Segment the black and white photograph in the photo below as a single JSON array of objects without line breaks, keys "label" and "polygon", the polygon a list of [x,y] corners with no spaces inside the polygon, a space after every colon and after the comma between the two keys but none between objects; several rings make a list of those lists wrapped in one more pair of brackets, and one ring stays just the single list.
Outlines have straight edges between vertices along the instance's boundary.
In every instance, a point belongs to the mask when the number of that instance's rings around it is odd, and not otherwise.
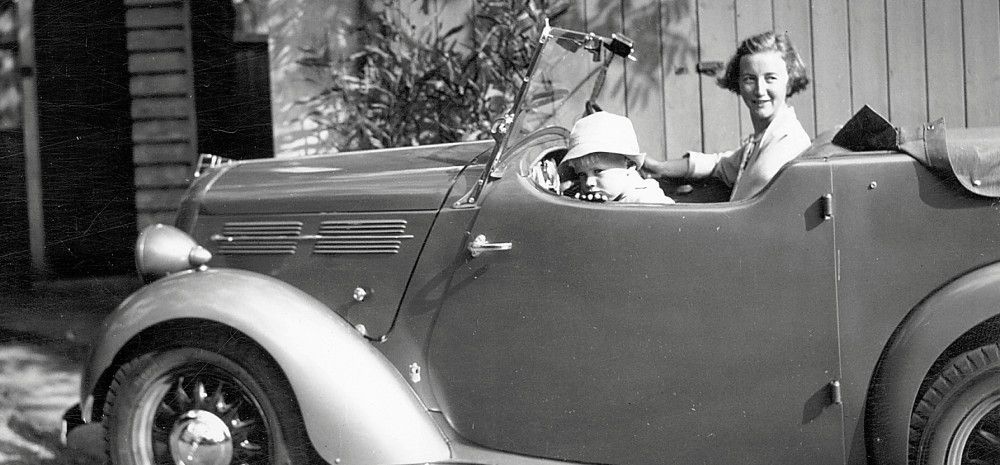
[{"label": "black and white photograph", "polygon": [[697,464],[1000,465],[1000,0],[0,0],[0,465],[634,465]]}]

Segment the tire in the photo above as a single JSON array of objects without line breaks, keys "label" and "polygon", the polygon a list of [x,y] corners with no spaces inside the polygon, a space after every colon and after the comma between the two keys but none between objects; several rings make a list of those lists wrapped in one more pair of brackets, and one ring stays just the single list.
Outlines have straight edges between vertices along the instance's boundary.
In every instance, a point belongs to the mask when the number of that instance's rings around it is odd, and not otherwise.
[{"label": "tire", "polygon": [[1000,347],[996,344],[989,344],[960,355],[951,360],[940,373],[918,403],[911,417],[910,440],[910,463],[921,464],[975,465],[1000,463]]},{"label": "tire", "polygon": [[109,389],[104,407],[105,441],[110,463],[116,465],[167,464],[179,463],[221,465],[234,464],[289,464],[312,463],[316,458],[304,427],[298,405],[282,373],[263,350],[238,335],[198,338],[187,334],[177,336],[169,349],[144,354],[129,361],[118,370]]}]

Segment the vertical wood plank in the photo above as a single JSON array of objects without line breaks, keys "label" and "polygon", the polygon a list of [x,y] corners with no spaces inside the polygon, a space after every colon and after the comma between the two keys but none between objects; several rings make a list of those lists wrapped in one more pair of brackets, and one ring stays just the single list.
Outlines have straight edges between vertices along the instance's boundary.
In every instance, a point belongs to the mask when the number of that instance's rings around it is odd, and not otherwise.
[{"label": "vertical wood plank", "polygon": [[[701,78],[703,116],[702,125],[704,152],[714,152],[732,149],[738,146],[740,132],[739,111],[739,99],[735,94],[717,87],[715,77],[706,77]],[[734,0],[699,0],[698,4],[700,56],[699,61],[720,61],[724,63],[731,57],[736,47],[735,12]]]},{"label": "vertical wood plank", "polygon": [[978,127],[1000,125],[1000,49],[1000,7],[997,0],[968,0],[963,2],[965,26],[964,30],[965,50],[965,77],[966,81],[967,123],[969,127]]},{"label": "vertical wood plank", "polygon": [[[736,0],[736,44],[747,38],[762,32],[774,30],[772,5],[770,0]],[[749,112],[744,105],[740,105],[740,135],[741,139],[753,134],[754,130],[749,116]],[[732,47],[735,51],[736,46]]]},{"label": "vertical wood plank", "polygon": [[943,116],[950,127],[963,127],[967,126],[964,84],[964,47],[962,33],[963,29],[961,4],[956,2],[941,2],[933,0],[926,0],[925,5],[925,25],[927,54],[927,86],[928,116],[931,121]]},{"label": "vertical wood plank", "polygon": [[848,48],[843,45],[849,43],[847,4],[846,0],[812,0],[813,48],[815,84],[815,109],[817,134],[822,133],[844,123],[852,115],[851,100],[851,65]]},{"label": "vertical wood plank", "polygon": [[698,36],[698,20],[695,0],[662,0],[661,5],[661,27],[663,39],[662,65],[664,80],[663,96],[664,100],[666,148],[665,158],[679,158],[688,151],[702,149],[703,143],[701,127],[702,115],[700,83],[701,79],[696,70],[699,55]]},{"label": "vertical wood plank", "polygon": [[788,99],[789,104],[793,105],[797,116],[810,137],[815,137],[816,131],[814,103],[815,93],[815,79],[813,75],[812,34],[812,28],[809,3],[801,0],[774,0],[774,11],[775,31],[787,34],[796,50],[807,66],[810,85],[804,90]]},{"label": "vertical wood plank", "polygon": [[661,65],[663,56],[661,42],[662,34],[660,30],[660,7],[659,0],[623,0],[623,8],[626,34],[634,40],[635,52],[638,61],[626,63],[627,100],[626,104],[628,115],[632,121],[638,136],[640,147],[651,157],[662,160],[665,156],[665,121],[663,103],[664,82]]},{"label": "vertical wood plank", "polygon": [[923,0],[886,0],[886,21],[888,50],[889,116],[894,125],[909,125],[921,124],[927,121],[926,70],[924,35]]},{"label": "vertical wood plank", "polygon": [[585,0],[568,0],[569,6],[565,14],[551,22],[551,26],[578,31],[587,31],[586,16],[586,4]]},{"label": "vertical wood plank", "polygon": [[[610,37],[612,33],[623,33],[622,10],[621,0],[586,0],[587,24],[588,30],[600,35]],[[626,100],[626,77],[625,66],[622,58],[616,57],[611,65],[607,74],[605,84],[598,101],[603,110],[622,115],[628,115]]]},{"label": "vertical wood plank", "polygon": [[867,104],[883,116],[889,117],[889,109],[886,31],[885,0],[850,0],[849,30],[850,34],[850,56],[852,71],[851,83],[853,91],[852,108],[855,111]]}]

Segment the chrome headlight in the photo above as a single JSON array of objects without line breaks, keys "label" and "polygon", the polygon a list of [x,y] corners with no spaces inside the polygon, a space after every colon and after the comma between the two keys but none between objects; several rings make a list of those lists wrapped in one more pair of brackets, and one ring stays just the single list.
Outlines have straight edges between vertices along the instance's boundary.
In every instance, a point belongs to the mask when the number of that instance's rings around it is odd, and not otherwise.
[{"label": "chrome headlight", "polygon": [[199,267],[206,264],[213,257],[209,251],[196,243],[189,235],[175,227],[161,224],[156,224],[147,227],[141,232],[137,240],[135,252],[136,266],[141,276],[148,281],[162,277],[169,274]]}]

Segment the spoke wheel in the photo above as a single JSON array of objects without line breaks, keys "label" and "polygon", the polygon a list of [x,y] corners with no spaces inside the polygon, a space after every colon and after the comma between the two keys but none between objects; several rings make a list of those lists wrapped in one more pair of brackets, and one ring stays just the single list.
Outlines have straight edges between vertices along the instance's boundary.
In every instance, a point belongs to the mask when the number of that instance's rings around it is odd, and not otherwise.
[{"label": "spoke wheel", "polygon": [[910,445],[911,463],[925,464],[970,465],[1000,465],[1000,345],[990,344],[955,357],[938,376],[917,405],[911,418]]},{"label": "spoke wheel", "polygon": [[123,365],[116,374],[105,404],[106,446],[112,464],[199,465],[238,465],[308,463],[313,459],[305,453],[313,449],[308,443],[297,405],[286,383],[267,355],[254,345],[229,338],[217,341],[211,338],[206,341],[181,341],[181,346],[142,355]]}]

